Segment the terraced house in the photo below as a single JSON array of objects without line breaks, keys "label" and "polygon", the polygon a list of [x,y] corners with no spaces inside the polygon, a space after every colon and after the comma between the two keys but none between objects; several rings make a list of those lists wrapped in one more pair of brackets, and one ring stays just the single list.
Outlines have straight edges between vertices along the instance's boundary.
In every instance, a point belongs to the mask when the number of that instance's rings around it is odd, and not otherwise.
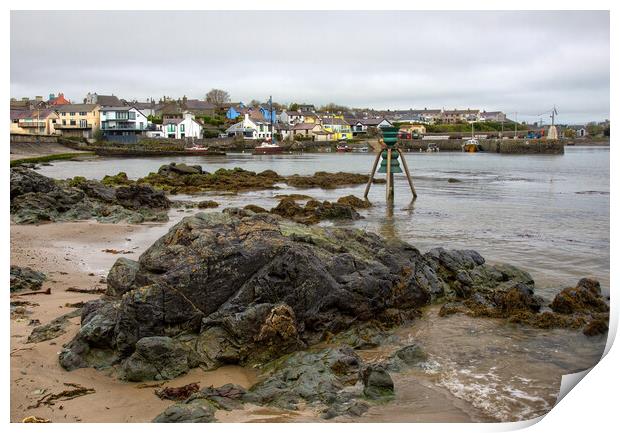
[{"label": "terraced house", "polygon": [[93,138],[95,133],[99,130],[100,120],[100,106],[97,104],[68,104],[57,107],[56,109],[60,118],[54,128],[60,135],[65,136],[89,138]]},{"label": "terraced house", "polygon": [[352,130],[350,124],[341,116],[328,116],[321,119],[324,130],[333,134],[335,140],[348,140],[353,138]]},{"label": "terraced house", "polygon": [[52,109],[34,109],[32,110],[11,110],[11,125],[10,132],[17,134],[46,135],[51,135],[56,134],[55,128],[58,122],[59,118],[58,114]]}]

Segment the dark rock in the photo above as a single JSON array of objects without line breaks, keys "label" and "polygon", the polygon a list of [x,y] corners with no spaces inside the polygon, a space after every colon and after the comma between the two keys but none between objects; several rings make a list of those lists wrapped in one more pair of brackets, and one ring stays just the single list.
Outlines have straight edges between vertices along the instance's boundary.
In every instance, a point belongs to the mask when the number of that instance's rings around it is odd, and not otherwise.
[{"label": "dark rock", "polygon": [[283,198],[275,208],[271,209],[271,213],[275,214],[302,224],[315,224],[325,219],[342,219],[355,220],[361,217],[352,206],[346,204],[334,203],[328,201],[320,202],[316,200],[309,200],[303,208],[299,205],[291,198]]},{"label": "dark rock", "polygon": [[353,327],[350,329],[340,333],[332,339],[333,342],[341,344],[345,344],[355,349],[367,349],[374,348],[389,340],[389,334],[382,329],[379,324],[371,323]]},{"label": "dark rock", "polygon": [[197,205],[198,209],[215,208],[219,206],[219,204],[218,203],[212,200],[207,200],[203,201],[200,201]]},{"label": "dark rock", "polygon": [[193,174],[202,174],[204,173],[200,165],[187,165],[183,163],[176,163],[172,162],[172,163],[165,165],[161,166],[158,171],[158,174],[165,175],[178,174],[182,175]]},{"label": "dark rock", "polygon": [[349,402],[340,403],[338,402],[327,408],[322,415],[322,418],[328,420],[340,416],[358,417],[362,416],[366,412],[367,412],[370,406],[367,402],[358,400],[348,401]]},{"label": "dark rock", "polygon": [[[500,265],[490,266],[475,252],[442,250],[423,255],[411,245],[397,241],[388,242],[376,235],[358,230],[308,227],[268,214],[258,214],[244,209],[226,209],[221,213],[200,213],[182,220],[141,255],[137,263],[125,260],[117,262],[108,277],[110,298],[102,301],[112,304],[101,319],[105,324],[106,343],[97,341],[96,362],[106,359],[111,349],[119,360],[131,357],[140,338],[162,336],[175,338],[185,335],[188,364],[211,368],[224,364],[251,364],[268,362],[284,354],[303,349],[344,332],[369,323],[373,324],[353,337],[355,347],[378,344],[382,335],[381,329],[403,324],[417,317],[419,308],[435,297],[458,292],[469,280],[468,292],[483,290],[487,299],[492,296],[495,287],[513,287],[519,282],[532,279],[526,273],[510,268],[507,272]],[[92,356],[90,337],[79,333],[61,355],[64,368],[88,365]],[[111,334],[110,320],[116,322]]]},{"label": "dark rock", "polygon": [[78,309],[56,318],[49,323],[35,327],[28,338],[27,343],[37,343],[50,340],[66,333],[67,332],[67,328],[70,324],[69,319],[80,316],[80,310]]},{"label": "dark rock", "polygon": [[139,287],[135,279],[139,269],[139,263],[135,261],[122,257],[115,262],[115,263],[110,270],[107,277],[107,289],[106,294],[112,296],[119,296],[132,289]]},{"label": "dark rock", "polygon": [[557,294],[550,306],[554,312],[562,314],[587,313],[597,312],[602,313],[609,312],[609,306],[601,295],[600,285],[597,281],[588,279],[581,279],[575,288],[566,288]]},{"label": "dark rock", "polygon": [[609,317],[607,316],[604,318],[600,318],[602,317],[592,319],[584,328],[583,333],[588,336],[602,335],[608,333],[608,327]]},{"label": "dark rock", "polygon": [[363,200],[353,195],[346,195],[348,196],[340,197],[337,201],[337,203],[349,206],[355,209],[362,209],[371,207],[373,205],[367,200]]},{"label": "dark rock", "polygon": [[364,395],[369,398],[374,399],[389,397],[394,395],[394,383],[388,372],[381,365],[368,365],[361,370],[360,377],[364,386]]},{"label": "dark rock", "polygon": [[243,400],[247,392],[244,388],[238,385],[228,383],[220,387],[215,387],[211,386],[204,388],[190,398],[190,401],[197,398],[201,399],[205,399],[211,402],[211,404],[219,409],[228,410],[232,410],[241,408],[243,404]]},{"label": "dark rock", "polygon": [[29,267],[12,266],[10,268],[10,292],[23,291],[21,290],[30,291],[35,291],[41,289],[42,283],[46,280],[46,276],[44,273],[36,271]]},{"label": "dark rock", "polygon": [[387,363],[386,368],[391,371],[400,371],[405,368],[415,366],[428,360],[428,355],[418,344],[411,344],[396,351],[390,358]]},{"label": "dark rock", "polygon": [[69,221],[95,218],[101,222],[118,222],[124,220],[130,223],[138,223],[146,221],[167,221],[167,210],[170,206],[170,202],[161,191],[156,191],[148,185],[138,185],[122,186],[116,189],[96,181],[78,177],[64,181],[55,181],[19,167],[11,169],[11,182],[12,193],[10,209],[13,222],[20,224],[34,224],[42,222]]},{"label": "dark rock", "polygon": [[170,202],[163,192],[155,190],[150,186],[146,185],[130,185],[128,186],[123,186],[116,189],[116,201],[123,207],[134,210],[138,210],[144,207],[160,209],[170,209]]},{"label": "dark rock", "polygon": [[135,351],[132,355],[121,363],[120,377],[129,381],[162,380],[171,379],[186,373],[189,371],[188,358],[188,353],[179,343],[168,337],[143,337],[136,344]]},{"label": "dark rock", "polygon": [[252,387],[244,397],[244,401],[262,405],[271,405],[287,409],[296,409],[301,402],[331,404],[338,401],[339,396],[347,386],[355,384],[358,380],[361,362],[359,356],[349,347],[343,346],[318,351],[298,352],[279,359],[268,365],[265,374],[269,376]]},{"label": "dark rock", "polygon": [[251,211],[255,213],[268,213],[269,211],[259,206],[251,204],[247,205],[243,208],[243,209]]},{"label": "dark rock", "polygon": [[32,170],[22,166],[23,167],[15,167],[11,168],[10,181],[10,199],[12,200],[17,197],[29,193],[47,193],[55,189],[56,185],[53,179],[41,175]]},{"label": "dark rock", "polygon": [[152,421],[156,423],[206,423],[215,422],[214,414],[216,410],[207,399],[195,399],[188,403],[178,403],[171,406],[155,418]]}]

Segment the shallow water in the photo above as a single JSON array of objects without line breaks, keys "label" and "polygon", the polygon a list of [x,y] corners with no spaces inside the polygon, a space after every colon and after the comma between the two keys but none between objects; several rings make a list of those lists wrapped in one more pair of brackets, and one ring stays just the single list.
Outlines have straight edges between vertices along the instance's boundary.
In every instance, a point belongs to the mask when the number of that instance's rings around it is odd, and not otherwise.
[{"label": "shallow water", "polygon": [[[580,277],[591,276],[601,281],[604,293],[609,293],[609,147],[567,147],[565,155],[515,155],[451,153],[408,153],[407,158],[419,197],[412,205],[408,184],[402,175],[396,175],[396,201],[393,211],[385,208],[384,185],[372,185],[370,198],[375,206],[361,212],[365,219],[337,225],[356,227],[408,241],[423,251],[436,246],[476,249],[491,262],[508,262],[531,271],[543,296],[549,299],[562,288],[574,284]],[[577,332],[562,330],[536,330],[488,319],[475,319],[457,315],[440,319],[432,306],[418,322],[397,332],[402,342],[414,341],[422,345],[432,358],[425,370],[416,369],[395,375],[397,398],[389,404],[374,408],[358,421],[502,421],[528,419],[544,414],[553,407],[559,390],[561,375],[588,368],[598,361],[606,344],[603,337],[588,338]],[[367,173],[373,162],[373,154],[333,154],[254,155],[231,154],[224,157],[148,158],[104,158],[83,162],[60,162],[41,168],[42,174],[58,178],[77,176],[100,179],[105,175],[125,171],[131,179],[140,177],[173,160],[201,165],[208,171],[236,167],[257,171],[272,169],[283,175],[311,174],[317,171]],[[363,195],[364,185],[334,190],[290,188],[283,184],[280,190],[254,191],[233,195],[213,194],[179,198],[201,200],[207,195],[225,206],[243,206],[250,203],[269,208],[278,204],[275,195],[296,192],[331,201],[348,194]],[[387,346],[363,354],[372,360],[387,356],[394,347]],[[152,243],[165,226],[140,235],[153,235]],[[173,221],[185,213],[173,210]],[[451,177],[459,182],[447,182]]]},{"label": "shallow water", "polygon": [[[396,175],[395,207],[392,216],[384,204],[385,185],[372,185],[370,199],[376,206],[363,213],[366,219],[341,225],[351,225],[389,236],[399,237],[424,250],[438,246],[475,249],[492,261],[505,261],[528,269],[541,288],[551,288],[549,295],[559,288],[573,284],[584,275],[599,279],[606,293],[609,288],[609,147],[566,147],[565,155],[507,155],[483,153],[407,153],[407,159],[413,173],[418,199],[411,205],[408,185],[403,175]],[[173,158],[180,163],[201,164],[208,171],[236,167],[257,171],[272,169],[283,175],[311,174],[317,171],[341,171],[365,173],[371,169],[373,154],[293,154],[258,156],[246,154],[228,154],[224,157],[195,157]],[[158,169],[160,165],[173,161],[171,157],[151,158],[104,158],[80,162],[64,161],[40,168],[42,174],[58,178],[77,176],[99,179],[105,175],[125,171],[130,178],[138,178]],[[277,203],[273,196],[293,191],[302,192],[317,198],[332,200],[347,194],[363,195],[364,185],[334,190],[310,189],[301,190],[284,186],[280,191],[254,191],[232,196],[209,194],[224,206],[254,204],[269,208]],[[451,177],[461,182],[447,182]]]}]

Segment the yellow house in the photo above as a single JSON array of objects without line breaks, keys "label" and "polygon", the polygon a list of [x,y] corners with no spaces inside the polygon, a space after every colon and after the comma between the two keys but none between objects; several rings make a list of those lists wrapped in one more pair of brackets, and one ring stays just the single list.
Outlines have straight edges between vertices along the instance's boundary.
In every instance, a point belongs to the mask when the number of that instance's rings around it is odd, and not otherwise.
[{"label": "yellow house", "polygon": [[324,130],[333,133],[333,139],[338,140],[348,140],[353,138],[353,136],[350,124],[346,121],[345,121],[343,116],[339,116],[331,115],[333,116],[323,117],[322,122]]},{"label": "yellow house", "polygon": [[34,109],[32,110],[21,110],[11,111],[11,125],[10,132],[18,134],[47,135],[52,135],[56,133],[55,128],[58,122],[59,116],[53,109]]},{"label": "yellow house", "polygon": [[70,104],[57,107],[59,118],[59,122],[55,128],[61,135],[65,136],[89,138],[93,138],[95,134],[99,129],[100,125],[100,106],[97,104]]},{"label": "yellow house", "polygon": [[401,131],[404,131],[409,133],[414,134],[422,135],[426,133],[426,127],[423,125],[418,124],[415,124],[411,125],[402,125],[400,128]]},{"label": "yellow house", "polygon": [[304,123],[309,123],[314,124],[319,123],[319,119],[317,115],[313,113],[309,112],[302,112],[301,114],[302,114],[304,119]]}]

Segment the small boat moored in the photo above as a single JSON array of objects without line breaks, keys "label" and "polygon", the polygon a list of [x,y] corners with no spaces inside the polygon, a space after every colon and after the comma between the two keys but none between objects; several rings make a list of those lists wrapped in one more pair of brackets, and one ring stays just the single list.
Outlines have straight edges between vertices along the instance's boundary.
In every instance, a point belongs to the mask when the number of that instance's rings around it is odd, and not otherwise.
[{"label": "small boat moored", "polygon": [[350,152],[353,150],[345,143],[347,142],[340,142],[337,146],[336,148],[337,152]]},{"label": "small boat moored", "polygon": [[261,145],[254,148],[253,154],[278,154],[283,152],[283,148],[280,146],[276,144],[267,142],[263,142]]},{"label": "small boat moored", "polygon": [[471,138],[461,145],[463,152],[474,153],[474,152],[478,152],[479,148],[480,145],[478,140],[474,138]]}]

